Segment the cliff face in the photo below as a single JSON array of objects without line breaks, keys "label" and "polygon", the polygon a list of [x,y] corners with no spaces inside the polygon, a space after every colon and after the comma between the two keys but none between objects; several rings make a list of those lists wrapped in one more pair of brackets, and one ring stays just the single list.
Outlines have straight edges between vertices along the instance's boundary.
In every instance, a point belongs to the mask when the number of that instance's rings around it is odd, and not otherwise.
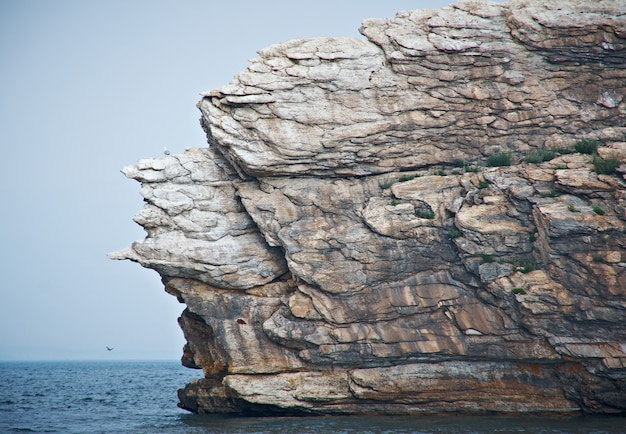
[{"label": "cliff face", "polygon": [[205,94],[198,105],[210,147],[163,158],[143,160],[123,172],[141,183],[146,204],[134,220],[147,230],[147,237],[110,257],[133,260],[160,273],[167,291],[187,305],[179,321],[187,340],[182,361],[186,366],[202,368],[205,376],[180,391],[181,406],[195,412],[361,413],[410,414],[429,412],[549,412],[626,413],[626,190],[621,163],[626,157],[626,3],[609,0],[544,2],[537,0],[515,0],[503,5],[470,0],[443,9],[402,12],[392,19],[365,20],[361,32],[367,39],[300,39],[268,47],[231,84]]}]

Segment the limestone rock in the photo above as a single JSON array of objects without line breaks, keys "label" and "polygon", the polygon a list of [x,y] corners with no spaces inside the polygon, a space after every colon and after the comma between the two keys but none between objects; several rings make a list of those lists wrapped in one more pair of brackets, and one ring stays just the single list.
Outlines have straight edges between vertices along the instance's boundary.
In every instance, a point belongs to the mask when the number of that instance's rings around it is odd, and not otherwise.
[{"label": "limestone rock", "polygon": [[137,165],[123,168],[124,175],[142,182],[141,192],[147,204],[134,220],[144,227],[148,234],[145,240],[135,242],[130,248],[110,254],[112,259],[129,259],[149,268],[153,268],[164,276],[186,277],[202,281],[220,288],[243,289],[267,283],[284,273],[287,269],[283,258],[278,249],[268,246],[260,233],[235,196],[235,188],[229,180],[233,175],[233,171],[226,168],[225,162],[209,150],[189,149],[185,154],[158,159],[142,160]]},{"label": "limestone rock", "polygon": [[[210,147],[160,159],[143,160],[123,172],[141,183],[145,206],[134,219],[148,232],[146,238],[110,257],[135,261],[160,273],[166,290],[188,306],[179,320],[187,341],[182,360],[186,366],[203,369],[204,376],[179,392],[182,407],[198,413],[274,414],[410,414],[455,412],[480,413],[585,413],[626,414],[626,141],[626,4],[610,0],[564,1],[514,0],[504,3],[464,0],[443,9],[399,12],[394,18],[365,20],[360,30],[366,39],[342,38],[300,39],[270,46],[227,86],[204,93],[198,105]],[[589,155],[575,151],[576,142],[595,139],[599,147]],[[609,170],[599,168],[600,159],[616,164]]]}]

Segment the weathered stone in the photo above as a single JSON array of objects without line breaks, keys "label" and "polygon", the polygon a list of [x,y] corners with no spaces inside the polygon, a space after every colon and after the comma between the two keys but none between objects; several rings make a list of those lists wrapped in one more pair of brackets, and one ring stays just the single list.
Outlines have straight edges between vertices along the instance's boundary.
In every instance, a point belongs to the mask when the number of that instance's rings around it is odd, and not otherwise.
[{"label": "weathered stone", "polygon": [[[253,404],[282,408],[292,412],[300,411],[310,413],[316,412],[329,413],[345,413],[356,406],[348,385],[348,376],[346,372],[308,372],[284,373],[272,376],[246,375],[230,375],[224,378],[224,385],[238,396]],[[348,407],[341,403],[346,401],[352,404]]]},{"label": "weathered stone", "polygon": [[[285,352],[266,336],[261,325],[283,304],[281,298],[274,295],[267,296],[242,294],[236,291],[213,288],[201,283],[175,277],[166,283],[166,290],[175,295],[188,306],[180,321],[183,331],[190,341],[189,348],[195,364],[204,368],[205,375],[216,375],[226,373],[273,373],[301,368],[303,363],[291,352]],[[193,334],[198,335],[198,328],[205,331],[199,343]]]},{"label": "weathered stone", "polygon": [[[546,41],[564,41],[574,44],[568,56],[574,57],[579,46],[575,42],[582,32],[577,24],[571,30],[577,36],[569,37],[567,27],[558,24],[558,13],[569,18],[569,11],[548,8],[539,3],[533,6],[512,3],[509,7],[473,1],[471,8],[465,4],[428,12],[413,12],[393,19],[365,21],[361,31],[372,43],[350,39],[297,40],[263,49],[251,68],[228,86],[210,94],[200,103],[206,130],[226,157],[249,174],[260,176],[271,173],[284,175],[313,174],[364,175],[391,171],[401,167],[420,167],[463,160],[477,160],[486,156],[476,144],[512,142],[520,146],[542,147],[556,131],[566,125],[571,144],[580,130],[589,131],[589,119],[596,118],[603,124],[623,126],[614,118],[624,97],[623,77],[613,77],[600,62],[607,59],[609,69],[616,68],[614,56],[622,50],[601,48],[601,36],[613,40],[611,29],[619,29],[623,19],[594,13],[584,29],[598,37],[598,46],[589,46],[595,60],[589,64],[586,51],[579,56],[583,71],[593,71],[603,77],[602,90],[589,87],[597,80],[595,75],[571,71],[566,79],[552,69],[543,67],[539,58],[531,58],[518,44],[519,39],[535,49]],[[583,116],[578,120],[580,109],[572,100],[583,102]],[[320,46],[331,47],[332,56],[319,51]],[[533,20],[537,15],[550,24],[544,26]],[[506,71],[501,64],[517,67],[517,71]],[[593,27],[599,23],[608,27],[602,32]],[[606,1],[608,10],[620,9]],[[512,40],[508,25],[515,26]],[[255,100],[241,100],[249,93]],[[597,100],[608,101],[598,109]],[[279,89],[265,83],[281,83]],[[554,27],[564,34],[553,35]],[[565,79],[566,85],[555,85]],[[483,134],[486,125],[490,134]]]},{"label": "weathered stone", "polygon": [[268,283],[287,270],[284,260],[278,249],[270,248],[235,196],[235,187],[228,181],[235,173],[230,169],[225,168],[225,162],[209,150],[191,149],[180,156],[170,156],[162,159],[144,160],[123,170],[127,176],[142,182],[142,194],[146,202],[145,208],[136,216],[135,221],[144,226],[148,234],[145,240],[135,242],[130,248],[110,254],[113,259],[129,259],[149,268],[153,268],[164,276],[193,278],[217,287],[243,289]]},{"label": "weathered stone", "polygon": [[397,403],[383,406],[397,412],[455,412],[460,411],[480,413],[495,412],[575,412],[578,407],[565,398],[555,378],[555,365],[476,362],[453,362],[449,361],[436,364],[417,364],[351,371],[351,388],[356,397],[363,400]]},{"label": "weathered stone", "polygon": [[[453,412],[484,413],[626,413],[626,164],[609,174],[597,174],[597,158],[626,159],[626,4],[619,2],[513,0],[506,4],[467,0],[442,9],[399,12],[395,18],[365,20],[360,31],[367,39],[319,38],[290,41],[265,48],[228,86],[205,93],[198,105],[210,147],[204,150],[192,149],[179,156],[143,160],[122,172],[141,183],[145,206],[135,217],[148,236],[110,257],[132,260],[161,273],[166,290],[188,306],[179,320],[186,338],[183,365],[203,369],[204,377],[179,392],[182,407],[198,413],[277,414],[409,414]],[[598,140],[597,156],[577,153],[573,145],[581,139]],[[510,158],[510,165],[488,167],[500,151]],[[550,161],[531,163],[530,153]]]}]

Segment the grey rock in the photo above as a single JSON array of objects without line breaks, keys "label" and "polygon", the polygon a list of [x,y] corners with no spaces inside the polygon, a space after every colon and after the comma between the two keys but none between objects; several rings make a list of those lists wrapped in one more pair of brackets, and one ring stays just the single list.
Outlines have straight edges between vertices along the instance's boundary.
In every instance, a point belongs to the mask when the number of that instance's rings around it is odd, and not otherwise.
[{"label": "grey rock", "polygon": [[[592,2],[521,0],[500,3],[466,0],[442,9],[399,12],[394,18],[365,20],[360,30],[367,39],[323,38],[293,40],[265,48],[230,84],[203,94],[199,107],[210,147],[141,162],[122,171],[141,183],[145,206],[134,218],[148,232],[145,239],[109,256],[135,261],[161,274],[166,290],[188,306],[179,321],[187,340],[182,359],[184,365],[203,369],[204,376],[178,392],[182,407],[197,413],[280,414],[412,414],[457,412],[626,414],[626,200],[623,164],[608,174],[596,174],[597,158],[626,159],[626,3],[606,0]],[[581,139],[598,139],[597,157],[574,152],[574,144]],[[526,163],[526,155],[553,147],[547,162]],[[510,154],[510,166],[486,167],[498,151]]]}]

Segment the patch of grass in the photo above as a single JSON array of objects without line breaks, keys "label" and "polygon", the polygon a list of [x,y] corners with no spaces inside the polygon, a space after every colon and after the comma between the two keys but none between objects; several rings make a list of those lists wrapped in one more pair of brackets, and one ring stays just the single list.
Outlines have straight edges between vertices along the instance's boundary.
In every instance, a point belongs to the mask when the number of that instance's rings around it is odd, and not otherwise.
[{"label": "patch of grass", "polygon": [[557,151],[551,148],[552,149],[538,149],[531,152],[524,157],[524,162],[528,163],[535,164],[551,160],[555,158]]},{"label": "patch of grass", "polygon": [[379,188],[382,190],[384,190],[390,188],[395,182],[394,178],[386,177],[381,180],[378,181]]},{"label": "patch of grass", "polygon": [[404,174],[406,175],[401,175],[398,180],[400,182],[404,182],[409,181],[416,178],[420,176],[421,175],[415,174]]},{"label": "patch of grass", "polygon": [[556,152],[559,154],[565,155],[568,154],[572,154],[576,152],[574,149],[569,148],[565,148],[557,147],[559,148],[555,148]]},{"label": "patch of grass", "polygon": [[579,212],[581,211],[572,204],[567,204],[569,205],[567,207],[568,211],[573,212]]},{"label": "patch of grass", "polygon": [[396,198],[392,198],[391,201],[391,205],[395,207],[399,202],[398,201]]},{"label": "patch of grass", "polygon": [[511,291],[512,294],[517,294],[522,295],[526,294],[525,290],[523,288],[517,287],[515,289],[514,287]]},{"label": "patch of grass", "polygon": [[492,254],[482,254],[482,259],[483,263],[491,263],[495,262],[495,256]]},{"label": "patch of grass", "polygon": [[477,172],[480,170],[480,166],[478,166],[474,163],[468,163],[462,160],[456,160],[455,165],[457,167],[462,169],[466,172]]},{"label": "patch of grass", "polygon": [[510,166],[512,161],[512,152],[496,152],[488,156],[487,165],[490,167],[495,167]]},{"label": "patch of grass", "polygon": [[448,235],[450,239],[458,238],[462,236],[463,234],[460,230],[456,229],[455,229],[448,231]]},{"label": "patch of grass", "polygon": [[592,208],[595,213],[599,215],[605,215],[605,211],[598,205],[594,205]]},{"label": "patch of grass", "polygon": [[599,263],[600,262],[604,262],[605,260],[604,255],[598,253],[594,253],[592,256],[592,261],[595,262]]},{"label": "patch of grass", "polygon": [[596,153],[599,144],[598,140],[594,139],[583,139],[575,143],[574,147],[575,151],[580,153],[587,154],[592,154]]},{"label": "patch of grass", "polygon": [[528,237],[529,241],[530,242],[532,243],[537,240],[538,236],[538,228],[536,227],[534,227]]},{"label": "patch of grass", "polygon": [[562,195],[562,193],[558,191],[554,190],[552,190],[546,193],[542,193],[541,196],[543,198],[549,198],[558,197]]},{"label": "patch of grass", "polygon": [[593,155],[593,163],[596,173],[599,174],[609,175],[614,173],[616,169],[620,166],[621,162],[617,156],[613,155],[609,156],[604,159],[597,155]]},{"label": "patch of grass", "polygon": [[433,174],[437,176],[445,176],[446,174],[444,169],[443,168],[439,168],[434,171]]},{"label": "patch of grass", "polygon": [[519,268],[518,266],[519,271],[525,274],[535,270],[536,266],[533,258],[528,258],[519,262]]},{"label": "patch of grass", "polygon": [[435,214],[432,210],[428,209],[420,208],[415,208],[415,215],[420,218],[429,219],[434,219],[435,215]]},{"label": "patch of grass", "polygon": [[488,187],[489,186],[488,182],[487,182],[483,180],[479,180],[478,187],[480,189],[484,189]]}]

